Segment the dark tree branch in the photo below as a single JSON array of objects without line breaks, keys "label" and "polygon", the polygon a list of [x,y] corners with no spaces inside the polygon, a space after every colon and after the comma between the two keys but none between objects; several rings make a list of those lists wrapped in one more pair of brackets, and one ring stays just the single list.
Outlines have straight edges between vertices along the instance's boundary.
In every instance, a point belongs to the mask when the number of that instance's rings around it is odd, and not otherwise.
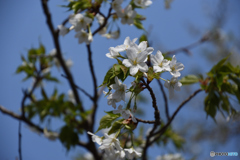
[{"label": "dark tree branch", "polygon": [[72,90],[73,90],[74,96],[77,104],[80,104],[80,111],[83,112],[84,112],[84,108],[82,107],[79,95],[75,86],[75,84],[72,75],[69,70],[65,63],[64,59],[63,59],[61,50],[59,40],[59,32],[57,29],[55,32],[53,25],[50,12],[49,11],[47,3],[48,0],[40,0],[42,1],[42,5],[44,13],[46,17],[48,27],[49,27],[51,34],[52,35],[54,44],[57,51],[57,55],[56,56],[60,63],[67,77],[67,78]]},{"label": "dark tree branch", "polygon": [[145,85],[149,92],[151,96],[152,100],[152,105],[155,111],[154,112],[155,119],[156,123],[156,125],[160,124],[160,113],[158,109],[157,103],[156,102],[156,98],[154,93],[152,89],[149,85],[150,84],[146,83],[144,79],[142,79],[143,84]]},{"label": "dark tree branch", "polygon": [[[98,103],[97,103],[99,96],[98,97],[97,85],[97,81],[96,76],[94,70],[93,62],[92,57],[91,45],[89,44],[87,45],[86,45],[88,53],[88,61],[92,78],[93,82],[93,87],[94,93],[92,101],[93,103],[91,118],[89,124],[89,126],[88,131],[93,132],[95,121],[96,115],[96,111],[98,107]],[[100,156],[97,150],[93,141],[92,140],[92,136],[88,134],[88,138],[89,140],[87,145],[87,149],[94,155],[95,159],[102,159],[101,154]]]},{"label": "dark tree branch", "polygon": [[138,118],[135,119],[139,122],[151,124],[155,124],[155,120],[151,121],[149,120],[145,120]]},{"label": "dark tree branch", "polygon": [[190,54],[190,51],[189,50],[195,47],[196,47],[201,44],[204,43],[204,42],[209,40],[209,35],[206,35],[204,36],[199,40],[198,41],[191,44],[187,46],[183,47],[170,51],[166,52],[167,55],[172,54],[174,54],[178,52],[187,52],[185,53]]},{"label": "dark tree branch", "polygon": [[[0,110],[2,113],[7,115],[20,121],[23,121],[24,122],[31,127],[35,128],[38,132],[43,133],[44,133],[44,130],[35,124],[33,123],[29,120],[24,117],[21,117],[23,116],[17,114],[13,112],[8,110],[2,106],[0,104]],[[86,147],[87,145],[86,143],[79,141],[78,144],[80,146]],[[19,145],[21,145],[20,143]]]},{"label": "dark tree branch", "polygon": [[150,143],[150,145],[156,141],[156,140],[160,138],[163,133],[164,133],[171,123],[177,114],[184,105],[188,102],[195,96],[200,92],[203,90],[201,89],[199,89],[197,90],[184,101],[182,102],[173,114],[167,124],[161,128],[158,132],[154,133],[154,136],[157,135]]},{"label": "dark tree branch", "polygon": [[101,12],[99,12],[101,16],[102,15],[104,18],[104,23],[97,28],[93,33],[92,35],[94,36],[96,34],[107,25],[108,19],[109,19],[111,15],[112,7],[110,7],[108,11],[108,13],[107,17],[103,16]]},{"label": "dark tree branch", "polygon": [[24,117],[23,117],[20,115],[16,114],[13,112],[8,110],[2,106],[0,104],[0,111],[5,114],[11,116],[11,117],[16,119],[19,120],[23,121],[24,122],[30,126],[36,128],[37,130],[38,131],[43,133],[43,129],[33,123],[29,120]]},{"label": "dark tree branch", "polygon": [[165,110],[166,116],[168,120],[170,119],[168,105],[168,100],[165,92],[162,84],[160,80],[157,80],[158,83],[162,92],[165,104]]},{"label": "dark tree branch", "polygon": [[19,156],[19,160],[22,160],[22,156],[21,145],[21,136],[22,138],[21,131],[21,122],[19,119],[19,123],[18,134],[18,146]]},{"label": "dark tree branch", "polygon": [[103,17],[106,19],[105,15],[101,12],[99,11],[98,13]]},{"label": "dark tree branch", "polygon": [[[82,92],[88,97],[92,100],[93,100],[93,97],[83,89],[80,87],[76,85],[74,86]],[[61,76],[67,79],[69,77],[66,77],[66,76],[62,74]]]},{"label": "dark tree branch", "polygon": [[28,97],[33,101],[33,99],[32,95],[34,91],[37,87],[37,86],[41,80],[42,78],[40,76],[40,71],[39,73],[38,71],[37,76],[32,88],[31,89],[29,93],[28,92],[27,90],[23,90],[24,95],[23,98],[21,102],[21,107],[22,117],[26,118],[25,117],[25,108],[24,110],[25,105],[25,101],[26,101]]},{"label": "dark tree branch", "polygon": [[90,131],[91,133],[93,130],[94,124],[96,111],[98,106],[97,102],[98,98],[97,85],[96,75],[95,75],[93,63],[92,56],[91,45],[89,44],[87,45],[86,45],[88,53],[88,61],[89,65],[92,78],[93,82],[93,88],[94,92],[93,101],[93,112],[91,116],[91,118]]},{"label": "dark tree branch", "polygon": [[152,98],[152,105],[155,111],[154,114],[155,118],[155,122],[153,127],[146,139],[146,143],[143,149],[142,155],[142,159],[145,160],[147,160],[147,150],[150,145],[149,145],[151,137],[152,137],[155,130],[156,130],[160,123],[160,113],[157,106],[156,102],[156,98],[154,93],[152,89],[149,85],[150,82],[148,83],[147,84],[143,78],[141,79],[143,83],[148,90]]}]

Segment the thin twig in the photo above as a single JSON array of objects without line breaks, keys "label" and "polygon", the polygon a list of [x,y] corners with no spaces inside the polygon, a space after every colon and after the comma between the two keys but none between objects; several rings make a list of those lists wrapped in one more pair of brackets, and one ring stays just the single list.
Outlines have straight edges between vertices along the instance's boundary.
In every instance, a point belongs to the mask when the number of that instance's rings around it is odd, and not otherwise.
[{"label": "thin twig", "polygon": [[24,117],[22,117],[22,116],[17,114],[13,112],[8,110],[2,106],[0,104],[0,111],[5,114],[11,116],[11,117],[16,119],[19,120],[20,120],[26,123],[30,126],[36,128],[39,132],[43,132],[43,129],[33,123],[29,120]]},{"label": "thin twig", "polygon": [[[92,100],[93,100],[93,97],[88,93],[86,92],[88,91],[86,91],[82,88],[75,84],[75,87],[81,91],[82,92],[88,97]],[[68,79],[68,77],[62,74],[61,75],[61,76],[67,79]]]},{"label": "thin twig", "polygon": [[150,143],[151,144],[161,137],[161,136],[166,130],[169,126],[177,114],[184,105],[188,102],[195,96],[200,92],[203,90],[201,89],[199,89],[197,90],[185,100],[182,102],[173,114],[167,124],[164,126],[158,131],[153,134],[155,135],[159,135],[155,137],[154,138]]},{"label": "thin twig", "polygon": [[152,89],[149,85],[150,82],[148,83],[147,84],[143,78],[141,79],[143,83],[150,93],[150,94],[152,98],[152,105],[155,111],[154,114],[155,118],[155,122],[153,127],[146,139],[146,143],[144,147],[143,146],[142,158],[143,160],[147,160],[147,150],[150,145],[149,145],[151,137],[152,137],[154,132],[157,128],[161,122],[160,121],[160,113],[157,106],[156,101],[156,99],[155,94],[154,94]]},{"label": "thin twig", "polygon": [[89,44],[87,45],[86,45],[88,53],[88,61],[89,65],[92,78],[93,82],[93,88],[94,92],[93,101],[93,109],[91,117],[90,131],[92,131],[94,126],[95,117],[96,115],[96,111],[98,106],[97,101],[98,99],[97,84],[96,76],[94,70],[93,62],[92,57],[91,45]]},{"label": "thin twig", "polygon": [[19,160],[22,160],[22,156],[21,143],[21,136],[22,138],[21,131],[21,122],[19,119],[19,123],[18,134],[18,146],[19,156]]},{"label": "thin twig", "polygon": [[173,54],[174,54],[178,52],[186,52],[188,55],[190,53],[189,49],[193,48],[203,43],[208,40],[209,40],[209,36],[207,35],[204,36],[199,40],[198,41],[191,44],[187,46],[183,47],[170,51],[167,52],[166,55]]},{"label": "thin twig", "polygon": [[[110,7],[108,11],[108,14],[106,18],[104,15],[105,20],[104,18],[104,23],[97,28],[93,33],[92,36],[93,34],[93,36],[106,26],[109,18],[110,18],[112,9],[112,7]],[[100,11],[99,13],[101,14]]]},{"label": "thin twig", "polygon": [[[89,44],[87,45],[86,45],[88,53],[88,61],[92,78],[93,82],[93,87],[94,93],[92,101],[93,103],[92,112],[90,122],[88,120],[89,128],[88,126],[88,131],[93,132],[95,121],[96,115],[96,111],[98,107],[98,103],[97,103],[99,96],[98,97],[97,85],[97,81],[94,69],[92,57],[91,45]],[[88,140],[89,140],[86,147],[94,155],[95,159],[102,159],[101,154],[100,156],[97,150],[93,141],[92,140],[92,136],[88,134]]]},{"label": "thin twig", "polygon": [[165,92],[162,84],[160,80],[157,80],[158,83],[162,92],[165,104],[165,111],[168,121],[170,118],[169,113],[168,100]]},{"label": "thin twig", "polygon": [[155,120],[149,121],[151,120],[145,120],[138,118],[135,119],[139,122],[151,124],[154,124],[155,122]]},{"label": "thin twig", "polygon": [[149,85],[150,84],[146,83],[144,79],[142,79],[143,84],[145,85],[149,92],[152,98],[152,107],[154,108],[155,112],[154,113],[156,124],[156,125],[160,124],[160,113],[158,109],[157,103],[156,102],[156,98],[154,93],[152,89]]},{"label": "thin twig", "polygon": [[[44,130],[35,124],[33,123],[29,120],[24,117],[21,117],[23,116],[17,114],[13,112],[8,110],[2,106],[0,104],[0,110],[2,113],[7,115],[20,121],[22,121],[29,125],[30,126],[36,129],[38,132],[43,133],[44,133]],[[77,145],[85,147],[87,146],[87,144],[83,142],[79,141]]]},{"label": "thin twig", "polygon": [[[75,85],[72,75],[69,70],[65,63],[64,59],[63,59],[61,50],[59,42],[59,32],[57,29],[55,32],[53,25],[50,12],[49,11],[47,3],[48,0],[42,0],[42,6],[44,11],[45,17],[46,15],[47,24],[50,30],[53,40],[57,53],[57,55],[56,56],[60,63],[65,73],[68,78],[68,81],[70,85],[72,90],[73,90],[74,96],[75,99],[77,104],[81,104],[80,98],[76,88]],[[82,112],[84,112],[84,107],[83,109],[82,105],[79,105],[81,113]]]}]

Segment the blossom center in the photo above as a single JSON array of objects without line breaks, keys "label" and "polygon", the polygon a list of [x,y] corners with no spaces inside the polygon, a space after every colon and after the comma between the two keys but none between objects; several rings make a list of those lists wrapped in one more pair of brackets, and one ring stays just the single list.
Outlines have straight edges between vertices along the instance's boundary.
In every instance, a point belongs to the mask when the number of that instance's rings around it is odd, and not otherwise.
[{"label": "blossom center", "polygon": [[133,65],[137,65],[138,63],[137,64],[137,59],[134,59],[136,60],[132,61]]},{"label": "blossom center", "polygon": [[138,0],[138,4],[142,4],[142,0]]},{"label": "blossom center", "polygon": [[82,33],[82,37],[85,38],[87,37],[87,33]]},{"label": "blossom center", "polygon": [[159,67],[162,67],[163,65],[162,61],[159,65]]},{"label": "blossom center", "polygon": [[129,16],[127,14],[123,17],[126,19],[129,19]]},{"label": "blossom center", "polygon": [[175,71],[176,69],[176,65],[174,65],[171,67],[172,71]]}]

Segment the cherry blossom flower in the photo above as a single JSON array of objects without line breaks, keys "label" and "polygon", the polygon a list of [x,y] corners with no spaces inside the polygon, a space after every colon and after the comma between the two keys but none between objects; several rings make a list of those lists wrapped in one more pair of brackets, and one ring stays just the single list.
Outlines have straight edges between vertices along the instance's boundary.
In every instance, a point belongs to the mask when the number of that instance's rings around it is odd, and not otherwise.
[{"label": "cherry blossom flower", "polygon": [[[49,56],[52,56],[53,58],[54,65],[58,68],[59,71],[60,69],[61,65],[57,58],[56,57],[56,53],[57,55],[56,49],[52,49],[49,54]],[[65,60],[66,65],[69,69],[73,64],[73,63],[71,59],[67,59],[69,60]]]},{"label": "cherry blossom flower", "polygon": [[126,85],[121,83],[118,78],[119,77],[115,76],[115,84],[112,84],[110,87],[115,90],[117,90],[113,93],[113,97],[116,99],[119,98],[124,101],[125,101],[125,94],[127,87]]},{"label": "cherry blossom flower", "polygon": [[92,141],[95,142],[100,145],[102,144],[102,138],[88,131],[87,133],[92,136]]},{"label": "cherry blossom flower", "polygon": [[129,48],[126,53],[127,53],[127,55],[128,59],[124,59],[122,63],[127,67],[130,67],[130,73],[133,77],[138,71],[139,70],[143,72],[147,72],[148,71],[148,67],[146,63],[144,62],[146,59],[148,55],[148,52],[146,51],[144,51],[138,54],[137,53],[136,49],[132,48]]},{"label": "cherry blossom flower", "polygon": [[124,149],[124,150],[126,154],[126,158],[130,160],[134,159],[132,158],[137,158],[141,157],[142,153],[137,152],[137,151],[132,148],[128,149]]},{"label": "cherry blossom flower", "polygon": [[69,59],[65,61],[67,67],[69,68],[73,65],[73,61],[70,59]]},{"label": "cherry blossom flower", "polygon": [[106,34],[103,34],[102,36],[107,38],[110,39],[118,39],[120,35],[120,30],[115,31],[111,32],[110,32]]},{"label": "cherry blossom flower", "polygon": [[73,16],[69,19],[69,23],[73,25],[76,32],[79,31],[83,30],[81,29],[86,29],[88,24],[90,24],[92,21],[92,19],[84,16],[85,15],[83,15],[79,13]]},{"label": "cherry blossom flower", "polygon": [[153,55],[151,55],[151,64],[152,62],[154,72],[170,71],[171,71],[169,64],[170,62],[168,60],[164,59],[164,58],[161,52],[159,51],[158,50],[155,56]]},{"label": "cherry blossom flower", "polygon": [[[102,35],[105,35],[107,30],[107,27],[103,27],[99,32],[98,30],[98,34]],[[104,36],[104,37],[105,37],[106,36]]]},{"label": "cherry blossom flower", "polygon": [[116,46],[115,48],[118,52],[122,52],[133,46],[134,46],[134,45],[137,40],[137,38],[136,38],[131,41],[129,37],[126,37],[123,44],[121,45]]},{"label": "cherry blossom flower", "polygon": [[102,141],[102,145],[98,148],[105,151],[105,153],[109,159],[115,159],[113,160],[120,158],[121,158],[121,159],[125,157],[125,153],[121,146],[120,147],[120,143],[119,141],[116,137],[116,133],[109,135],[106,132],[104,135],[105,139]]},{"label": "cherry blossom flower", "polygon": [[80,40],[78,41],[80,45],[82,43],[85,42],[86,44],[90,44],[93,40],[91,32],[90,34],[86,32],[83,30],[79,31],[81,32],[76,33],[75,38],[78,38]]},{"label": "cherry blossom flower", "polygon": [[[104,17],[102,16],[98,13],[96,16],[97,20],[100,26],[101,25],[104,23]],[[102,28],[98,33],[98,34],[103,35],[106,33],[107,29],[106,25],[105,27]]]},{"label": "cherry blossom flower", "polygon": [[106,133],[104,133],[105,140],[104,138],[102,144],[102,146],[104,146],[99,149],[108,148],[110,146],[114,146],[114,148],[115,148],[119,151],[123,150],[122,149],[121,145],[120,147],[120,143],[119,141],[116,137],[116,133],[114,133],[110,135],[109,135]]},{"label": "cherry blossom flower", "polygon": [[166,155],[156,157],[156,160],[184,160],[184,159],[181,155],[180,153],[175,153],[177,154],[164,154]]},{"label": "cherry blossom flower", "polygon": [[94,160],[94,158],[92,154],[88,152],[84,154],[83,155],[83,159],[86,160]]},{"label": "cherry blossom flower", "polygon": [[59,134],[55,132],[49,132],[45,127],[43,131],[45,137],[52,141],[55,141],[59,136]]},{"label": "cherry blossom flower", "polygon": [[152,1],[150,0],[134,0],[134,4],[139,7],[145,8],[152,4]]},{"label": "cherry blossom flower", "polygon": [[174,54],[170,63],[169,63],[171,71],[170,70],[170,74],[174,77],[180,77],[181,75],[182,74],[178,71],[180,71],[184,69],[184,65],[182,63],[178,62],[177,61],[175,56]]},{"label": "cherry blossom flower", "polygon": [[121,105],[119,105],[118,110],[114,110],[113,113],[116,114],[120,113],[123,118],[126,119],[127,119],[131,116],[133,122],[136,123],[137,123],[137,120],[136,119],[130,111],[131,110],[121,109],[124,107]]},{"label": "cherry blossom flower", "polygon": [[59,33],[61,36],[65,36],[69,31],[69,29],[62,25],[58,25]]},{"label": "cherry blossom flower", "polygon": [[98,13],[97,15],[96,13],[96,18],[99,24],[102,25],[104,22],[104,17]]},{"label": "cherry blossom flower", "polygon": [[164,83],[164,85],[167,89],[168,87],[169,93],[169,99],[172,99],[174,95],[174,90],[179,91],[180,91],[181,88],[180,88],[182,85],[182,83],[178,81],[176,77],[172,77],[170,81],[169,80]]},{"label": "cherry blossom flower", "polygon": [[107,57],[113,59],[118,58],[116,57],[120,55],[117,50],[113,47],[110,47],[109,49],[109,53],[106,54]]},{"label": "cherry blossom flower", "polygon": [[138,45],[134,43],[133,46],[137,51],[137,53],[141,53],[143,51],[147,51],[148,53],[148,55],[152,53],[154,50],[152,47],[147,47],[147,41],[143,41]]},{"label": "cherry blossom flower", "polygon": [[[108,105],[112,105],[113,108],[116,109],[116,103],[121,101],[121,97],[113,97],[113,93],[112,95],[111,91],[107,98],[108,99],[108,103],[107,101]],[[104,91],[103,92],[106,96],[107,92]]]},{"label": "cherry blossom flower", "polygon": [[122,15],[122,9],[121,5],[123,1],[124,0],[114,0],[112,3],[112,7],[116,12],[116,14],[120,17],[122,17],[123,13]]},{"label": "cherry blossom flower", "polygon": [[136,12],[135,10],[132,10],[132,6],[130,5],[129,5],[124,9],[124,11],[121,21],[122,24],[126,24],[126,23],[130,25],[132,25],[134,22],[134,18],[135,18],[137,13]]},{"label": "cherry blossom flower", "polygon": [[72,90],[69,90],[68,93],[68,100],[72,102],[74,104],[76,104],[76,101]]}]

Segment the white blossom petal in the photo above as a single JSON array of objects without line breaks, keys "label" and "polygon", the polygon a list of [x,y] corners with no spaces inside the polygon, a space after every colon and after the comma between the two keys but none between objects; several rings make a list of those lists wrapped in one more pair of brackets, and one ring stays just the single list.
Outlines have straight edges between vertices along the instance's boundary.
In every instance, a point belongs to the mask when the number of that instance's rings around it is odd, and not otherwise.
[{"label": "white blossom petal", "polygon": [[140,62],[142,63],[137,64],[137,68],[138,67],[140,71],[145,72],[149,71],[148,70],[148,67],[146,63],[144,62]]},{"label": "white blossom petal", "polygon": [[135,66],[131,66],[130,70],[130,74],[134,76],[137,72],[138,72],[139,68]]},{"label": "white blossom petal", "polygon": [[127,67],[131,67],[133,65],[131,61],[128,59],[124,59],[122,62],[122,64],[126,66]]}]

